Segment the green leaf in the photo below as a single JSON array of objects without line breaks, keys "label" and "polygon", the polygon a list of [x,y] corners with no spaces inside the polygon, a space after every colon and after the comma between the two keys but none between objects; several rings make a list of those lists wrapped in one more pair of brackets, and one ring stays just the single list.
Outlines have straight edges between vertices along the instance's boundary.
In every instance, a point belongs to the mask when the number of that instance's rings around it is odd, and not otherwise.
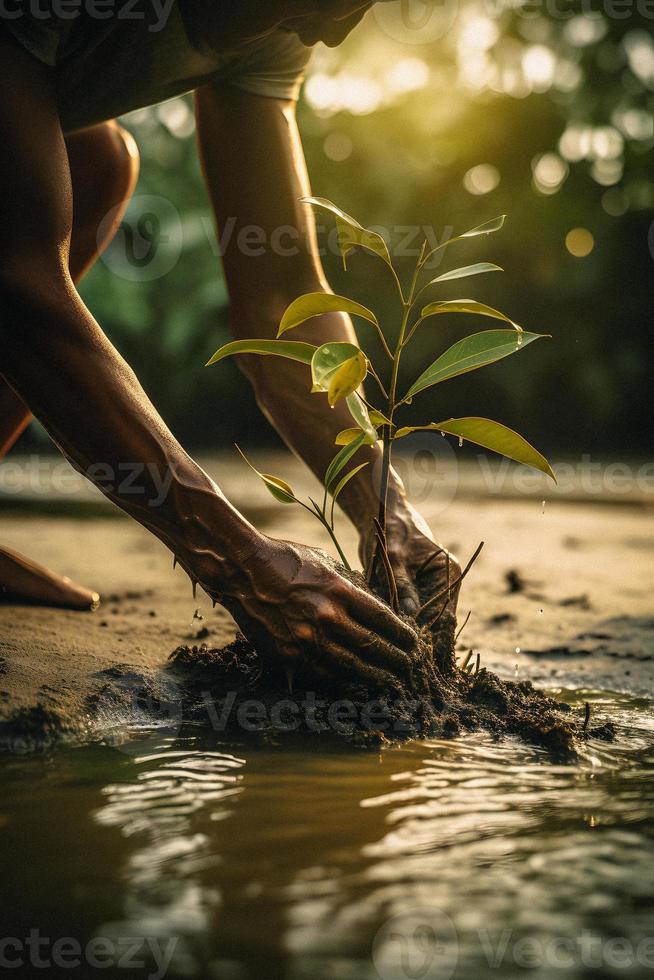
[{"label": "green leaf", "polygon": [[298,503],[297,499],[291,486],[285,481],[275,476],[259,471],[247,458],[237,444],[236,449],[247,464],[260,478],[274,498],[283,503]]},{"label": "green leaf", "polygon": [[328,490],[338,475],[361,446],[365,444],[366,436],[365,432],[360,432],[358,436],[352,441],[341,449],[332,460],[325,473],[324,482],[325,488]]},{"label": "green leaf", "polygon": [[337,435],[335,441],[336,445],[346,446],[350,444],[362,434],[362,430],[358,427],[351,427],[340,431]]},{"label": "green leaf", "polygon": [[431,303],[421,310],[421,319],[440,314],[455,313],[461,313],[478,314],[501,320],[511,325],[516,331],[521,332],[522,328],[503,313],[487,305],[471,299],[457,299]]},{"label": "green leaf", "polygon": [[314,391],[328,391],[333,376],[345,362],[354,358],[362,353],[356,345],[348,342],[328,342],[315,349],[311,362],[312,379]]},{"label": "green leaf", "polygon": [[459,239],[474,237],[495,232],[499,230],[503,227],[507,215],[503,214],[495,218],[483,223],[464,233],[458,236]]},{"label": "green leaf", "polygon": [[334,512],[335,504],[340,493],[351,479],[361,470],[368,465],[368,462],[364,462],[355,467],[344,476],[340,480],[332,492],[332,498],[330,520],[332,528],[334,524]]},{"label": "green leaf", "polygon": [[331,377],[328,390],[328,403],[333,407],[336,403],[354,392],[362,383],[367,373],[367,361],[363,352],[359,351],[356,355],[346,360]]},{"label": "green leaf", "polygon": [[502,268],[492,263],[484,262],[474,264],[458,268],[445,273],[431,280],[427,285],[481,274],[496,271],[504,271]]},{"label": "green leaf", "polygon": [[336,312],[342,312],[362,317],[378,327],[379,325],[374,313],[362,305],[346,297],[323,292],[314,292],[302,295],[292,302],[285,312],[280,325],[277,336],[280,337],[284,332],[297,326],[311,318],[325,313]]},{"label": "green leaf", "polygon": [[393,424],[383,413],[376,409],[369,410],[369,416],[370,420],[374,426],[389,425]]},{"label": "green leaf", "polygon": [[549,476],[556,482],[556,478],[547,460],[521,436],[513,430],[495,421],[478,417],[466,417],[425,425],[405,427],[398,429],[395,435],[396,440],[416,431],[433,430],[456,436],[461,440],[466,440],[487,449],[543,472]]},{"label": "green leaf", "polygon": [[499,230],[503,227],[506,215],[501,215],[466,232],[445,241],[428,252],[423,259],[421,264],[423,267],[435,252],[447,246],[463,239],[474,237],[485,234],[489,234]]},{"label": "green leaf", "polygon": [[433,385],[492,363],[523,349],[535,340],[548,336],[524,331],[517,333],[513,330],[498,329],[483,331],[471,335],[457,342],[436,359],[420,376],[408,390],[403,400],[411,399],[417,393]]},{"label": "green leaf", "polygon": [[366,441],[370,444],[374,443],[377,439],[377,431],[371,420],[367,407],[357,392],[354,392],[346,397],[346,404],[354,421],[364,432],[366,437]]},{"label": "green leaf", "polygon": [[368,465],[367,461],[360,464],[351,470],[344,476],[340,480],[332,492],[332,497],[334,502],[336,501],[340,493],[350,480],[362,469]]},{"label": "green leaf", "polygon": [[327,199],[319,197],[307,197],[299,199],[304,203],[327,210],[335,216],[338,235],[338,243],[343,259],[344,267],[346,267],[346,257],[355,246],[360,246],[379,256],[390,266],[391,260],[387,245],[381,235],[365,228],[355,219]]},{"label": "green leaf", "polygon": [[313,345],[305,343],[292,341],[266,340],[249,339],[231,342],[218,349],[205,366],[209,366],[229,356],[246,353],[251,353],[265,355],[276,355],[304,363],[310,364],[313,356],[317,348]]}]

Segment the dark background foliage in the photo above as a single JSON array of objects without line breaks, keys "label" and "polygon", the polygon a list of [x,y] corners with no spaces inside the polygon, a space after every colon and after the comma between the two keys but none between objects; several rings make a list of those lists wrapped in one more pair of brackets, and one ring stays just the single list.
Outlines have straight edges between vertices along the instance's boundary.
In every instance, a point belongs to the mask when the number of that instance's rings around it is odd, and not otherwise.
[{"label": "dark background foliage", "polygon": [[[503,232],[448,249],[439,271],[483,259],[499,263],[507,272],[446,284],[442,297],[470,296],[500,308],[529,329],[554,335],[520,356],[426,392],[412,408],[419,419],[484,413],[518,428],[544,451],[643,454],[651,447],[652,286],[654,278],[654,174],[652,170],[654,87],[653,22],[633,7],[628,16],[612,17],[613,8],[533,7],[507,12],[483,2],[460,5],[449,28],[436,40],[410,44],[398,39],[372,14],[338,51],[317,50],[299,114],[314,192],[333,200],[365,224],[388,228],[390,246],[401,246],[404,226],[428,226],[440,241],[449,228],[460,232],[505,211],[509,216]],[[108,333],[134,367],[175,433],[194,448],[218,448],[246,435],[248,444],[276,438],[259,416],[247,384],[230,361],[205,371],[204,361],[227,337],[227,297],[195,152],[191,101],[187,98],[133,114],[125,120],[140,144],[142,171],[135,208],[153,209],[140,194],[165,201],[158,230],[177,255],[171,269],[157,278],[121,275],[112,251],[85,280],[82,293]],[[336,255],[324,258],[332,287],[374,307],[392,329],[394,313],[385,273],[371,258],[359,252],[344,273]],[[417,369],[462,328],[438,320],[438,326],[425,326],[412,358]],[[469,333],[493,324],[468,319]]]}]

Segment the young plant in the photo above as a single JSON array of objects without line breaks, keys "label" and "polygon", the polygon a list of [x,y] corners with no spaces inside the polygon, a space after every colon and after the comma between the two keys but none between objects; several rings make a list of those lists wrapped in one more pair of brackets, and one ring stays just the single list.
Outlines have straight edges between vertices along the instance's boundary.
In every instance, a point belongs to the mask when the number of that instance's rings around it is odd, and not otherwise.
[{"label": "young plant", "polygon": [[[411,403],[414,396],[430,387],[495,362],[520,351],[546,335],[527,332],[502,312],[472,299],[418,301],[439,283],[501,270],[496,264],[482,262],[453,269],[426,281],[426,265],[435,253],[460,241],[497,231],[504,225],[504,215],[454,237],[429,250],[424,242],[406,293],[400,281],[384,239],[324,198],[304,198],[303,202],[332,213],[336,221],[339,247],[345,267],[351,250],[358,246],[372,253],[385,263],[396,285],[399,304],[399,326],[393,339],[386,337],[374,312],[346,296],[319,292],[304,294],[292,302],[283,315],[276,340],[241,340],[220,347],[207,364],[213,364],[232,354],[247,353],[282,356],[311,365],[312,392],[326,393],[330,405],[345,399],[354,424],[337,435],[336,444],[342,446],[327,470],[322,508],[311,500],[313,510],[301,503],[321,521],[334,541],[342,561],[346,561],[334,533],[334,501],[347,482],[362,468],[357,466],[335,482],[361,445],[377,442],[380,431],[383,441],[379,514],[375,526],[379,547],[376,551],[384,560],[391,594],[394,588],[385,550],[387,491],[394,443],[417,430],[432,430],[468,441],[555,477],[548,461],[517,432],[493,420],[472,416],[398,427],[395,420],[398,410]],[[404,392],[399,391],[400,368],[403,354],[422,326],[441,314],[479,314],[509,325],[470,334],[441,353]],[[308,319],[330,312],[340,312],[369,321],[376,329],[389,365],[387,385],[383,382],[360,347],[348,342],[330,342],[317,346],[281,337]],[[300,503],[287,483],[267,474],[258,474],[278,500]],[[374,379],[383,399],[383,411],[373,407],[359,391],[368,374]],[[327,518],[327,496],[332,493],[331,514]]]}]

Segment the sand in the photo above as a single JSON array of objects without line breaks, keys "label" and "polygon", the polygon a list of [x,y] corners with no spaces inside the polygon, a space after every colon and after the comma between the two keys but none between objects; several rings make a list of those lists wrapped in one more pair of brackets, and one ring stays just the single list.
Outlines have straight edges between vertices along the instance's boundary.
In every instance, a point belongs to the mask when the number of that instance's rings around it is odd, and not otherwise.
[{"label": "sand", "polygon": [[[602,493],[575,484],[555,492],[539,482],[523,488],[492,485],[475,461],[459,466],[456,486],[426,497],[419,504],[440,540],[465,561],[482,539],[486,546],[464,585],[459,607],[460,620],[473,611],[458,644],[461,652],[479,652],[482,664],[511,679],[528,680],[547,690],[615,691],[648,697],[654,689],[654,606],[651,596],[654,538],[651,520],[654,504],[646,492]],[[0,465],[0,541],[99,591],[104,601],[94,614],[0,604],[0,745],[9,749],[33,748],[62,739],[80,741],[99,738],[145,718],[152,703],[175,716],[175,691],[164,669],[169,655],[177,646],[203,643],[215,648],[232,640],[236,628],[228,615],[199,593],[195,601],[186,574],[172,568],[171,555],[149,534],[71,478],[67,490],[47,485],[30,492],[20,480],[3,483]],[[274,504],[230,459],[210,459],[207,465],[236,503],[269,534],[326,546],[320,527],[298,508]],[[264,468],[293,477],[297,490],[310,489],[310,478],[280,457],[266,460]],[[342,536],[350,556],[355,557],[355,535],[342,518]]]}]

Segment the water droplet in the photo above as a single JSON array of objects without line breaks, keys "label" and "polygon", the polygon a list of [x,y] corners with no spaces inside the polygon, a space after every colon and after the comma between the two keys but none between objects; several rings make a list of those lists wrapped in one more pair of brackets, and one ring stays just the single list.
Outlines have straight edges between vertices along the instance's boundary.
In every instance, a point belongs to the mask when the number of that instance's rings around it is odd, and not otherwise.
[{"label": "water droplet", "polygon": [[523,342],[523,338],[522,331],[518,331],[517,342],[517,347],[521,347]]},{"label": "water droplet", "polygon": [[514,667],[514,675],[517,679],[519,671],[519,667],[517,663],[516,663]]},{"label": "water droplet", "polygon": [[542,514],[546,513],[545,512],[546,500],[543,499],[542,502]]},{"label": "water droplet", "polygon": [[446,433],[443,431],[440,432],[440,433],[442,437],[445,437]]},{"label": "water droplet", "polygon": [[405,399],[405,403],[408,405],[411,405],[413,400],[412,397]]},{"label": "water droplet", "polygon": [[516,654],[520,654],[521,650],[522,649],[518,646],[515,647],[515,652]]},{"label": "water droplet", "polygon": [[541,609],[543,608],[539,609],[539,615],[543,615],[543,609]]},{"label": "water droplet", "polygon": [[462,447],[463,445],[463,437],[459,436],[458,443],[459,447]]}]

